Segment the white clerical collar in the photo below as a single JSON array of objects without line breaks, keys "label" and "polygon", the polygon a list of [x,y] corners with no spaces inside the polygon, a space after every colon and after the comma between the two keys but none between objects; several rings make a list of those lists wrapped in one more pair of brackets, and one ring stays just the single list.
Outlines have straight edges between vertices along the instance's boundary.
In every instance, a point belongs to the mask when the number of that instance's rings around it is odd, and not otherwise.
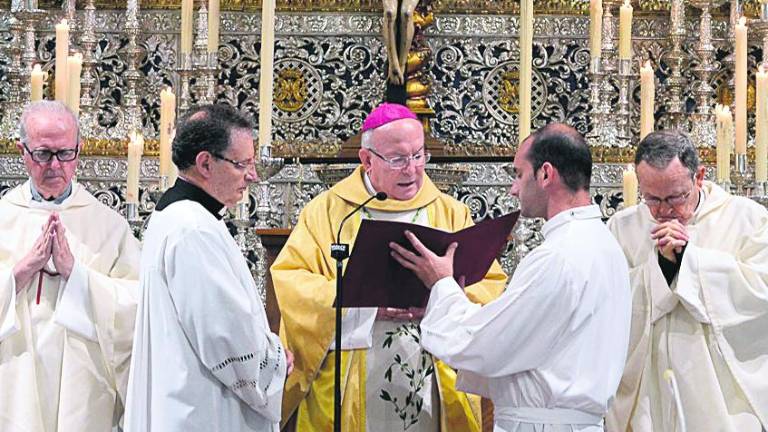
[{"label": "white clerical collar", "polygon": [[693,213],[693,215],[691,219],[688,223],[688,224],[695,223],[695,221],[697,221],[703,207],[704,201],[706,200],[707,196],[705,191],[702,187],[699,190],[699,199],[696,207]]},{"label": "white clerical collar", "polygon": [[366,171],[363,174],[363,178],[366,189],[368,193],[372,196],[377,194],[379,192],[374,189],[374,188]]},{"label": "white clerical collar", "polygon": [[555,230],[560,227],[574,220],[582,220],[600,218],[602,217],[602,213],[598,205],[591,205],[575,207],[562,211],[544,223],[541,230],[542,234],[545,238]]}]

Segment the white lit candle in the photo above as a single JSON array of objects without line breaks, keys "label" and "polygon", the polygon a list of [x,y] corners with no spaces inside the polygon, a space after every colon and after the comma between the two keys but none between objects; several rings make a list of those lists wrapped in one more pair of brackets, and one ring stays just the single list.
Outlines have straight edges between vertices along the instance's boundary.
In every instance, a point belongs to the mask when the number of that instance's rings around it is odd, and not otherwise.
[{"label": "white lit candle", "polygon": [[756,113],[755,126],[756,124],[755,137],[756,152],[755,155],[755,178],[757,182],[764,182],[768,181],[768,74],[761,64],[756,75]]},{"label": "white lit candle", "polygon": [[532,116],[531,111],[532,89],[532,61],[533,29],[534,11],[533,0],[521,0],[520,12],[519,37],[520,54],[519,77],[519,129],[518,138],[520,143],[530,135]]},{"label": "white lit candle", "polygon": [[623,172],[623,199],[625,208],[636,205],[638,198],[638,180],[633,166],[630,164]]},{"label": "white lit candle", "polygon": [[716,177],[718,182],[722,182],[730,179],[730,157],[733,146],[733,124],[732,115],[729,107],[721,105],[717,105],[716,110],[716,120],[717,142],[716,154],[717,162],[717,173]]},{"label": "white lit candle", "polygon": [[633,8],[628,0],[625,0],[624,4],[620,7],[619,47],[619,58],[625,60],[631,59],[632,49],[632,30]]},{"label": "white lit candle", "polygon": [[31,74],[31,78],[30,89],[31,89],[30,100],[34,102],[42,100],[43,90],[43,83],[45,79],[45,73],[41,71],[41,66],[38,64],[36,64],[33,69]]},{"label": "white lit candle", "polygon": [[141,133],[133,132],[130,135],[130,141],[128,147],[128,159],[127,182],[126,202],[131,203],[138,203],[139,189],[139,178],[141,159],[143,153],[144,143],[143,135]]},{"label": "white lit candle", "polygon": [[175,95],[170,88],[162,89],[160,97],[161,101],[160,118],[159,166],[159,173],[160,177],[169,176],[172,163],[171,160],[171,133],[175,119]]},{"label": "white lit candle", "polygon": [[[174,185],[178,177],[178,169],[171,159],[169,163],[170,169],[169,167],[168,180],[168,186],[171,187]],[[170,137],[170,141],[173,142],[175,135],[176,131],[175,126],[171,128]]]},{"label": "white lit candle", "polygon": [[[262,31],[261,35],[262,41],[260,54],[261,58],[260,89],[259,114],[259,133],[258,144],[261,149],[271,142],[272,118],[274,50],[275,38],[275,0],[262,0]],[[257,157],[262,153],[258,152]]]},{"label": "white lit candle", "polygon": [[590,0],[590,52],[591,58],[596,58],[601,57],[602,31],[602,23],[603,13],[602,0]]},{"label": "white lit candle", "polygon": [[737,154],[746,154],[747,134],[747,34],[746,17],[741,17],[735,28],[735,134],[735,148]]},{"label": "white lit candle", "polygon": [[55,47],[55,100],[67,103],[67,88],[68,84],[67,73],[67,66],[69,47],[69,27],[66,19],[63,19],[60,23],[55,25],[56,40]]},{"label": "white lit candle", "polygon": [[654,130],[655,93],[654,72],[650,65],[650,61],[646,61],[645,65],[640,68],[641,84],[641,102],[640,135],[641,140],[647,135]]},{"label": "white lit candle", "polygon": [[67,99],[66,103],[76,116],[79,116],[80,93],[81,87],[82,55],[83,54],[77,53],[67,58],[67,74],[68,80],[67,95]]},{"label": "white lit candle", "polygon": [[214,53],[218,51],[219,41],[220,11],[220,0],[209,0],[208,7],[208,53]]},{"label": "white lit candle", "polygon": [[193,14],[194,16],[193,0],[182,0],[181,5],[181,33],[180,50],[182,54],[190,54],[192,50],[193,36]]}]

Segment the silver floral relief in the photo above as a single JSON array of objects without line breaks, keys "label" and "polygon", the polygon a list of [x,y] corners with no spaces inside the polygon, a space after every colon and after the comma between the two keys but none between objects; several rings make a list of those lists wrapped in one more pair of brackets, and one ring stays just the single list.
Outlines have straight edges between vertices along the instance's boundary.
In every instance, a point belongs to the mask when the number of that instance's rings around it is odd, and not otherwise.
[{"label": "silver floral relief", "polygon": [[[314,143],[327,153],[335,153],[342,142],[357,132],[366,113],[382,99],[384,83],[382,45],[378,39],[373,37],[313,37],[296,36],[288,38],[277,38],[275,52],[275,102],[273,106],[273,141],[280,146],[283,154],[297,155],[295,143]],[[260,68],[259,63],[260,42],[257,35],[244,35],[236,38],[227,38],[218,51],[222,69],[219,76],[218,100],[237,106],[257,118],[260,97],[258,93]]]},{"label": "silver floral relief", "polygon": [[[518,110],[518,76],[519,48],[516,40],[509,38],[435,38],[428,40],[435,56],[431,72],[433,84],[430,103],[437,113],[431,124],[436,137],[445,141],[453,152],[472,154],[511,154],[517,140]],[[589,55],[582,40],[558,40],[536,41],[534,45],[534,62],[532,100],[533,127],[537,128],[553,121],[567,121],[583,133],[588,132],[588,80],[584,73],[589,63]]]},{"label": "silver floral relief", "polygon": [[[5,103],[9,94],[9,84],[7,78],[7,74],[2,71],[6,71],[10,63],[10,60],[7,54],[13,39],[10,32],[4,30],[0,35],[0,103]],[[0,19],[0,26],[3,26],[2,19]]]},{"label": "silver floral relief", "polygon": [[[385,87],[386,53],[381,41],[381,15],[374,13],[304,12],[278,13],[275,80],[277,86],[300,95],[292,106],[273,107],[273,141],[291,157],[301,149],[309,149],[315,154],[334,154],[341,142],[353,136],[369,109],[382,100]],[[429,103],[437,113],[431,122],[435,134],[456,154],[510,154],[517,140],[516,79],[518,56],[518,17],[510,15],[447,15],[436,15],[434,24],[425,31],[433,55],[428,75],[433,83]],[[534,128],[552,121],[566,121],[585,133],[591,126],[588,121],[587,16],[544,15],[535,17],[533,94]],[[222,14],[220,64],[216,86],[216,99],[239,107],[255,115],[258,105],[260,13],[226,11]],[[144,10],[139,14],[141,29],[139,44],[146,55],[141,55],[139,89],[146,137],[156,137],[159,114],[159,90],[174,83],[180,20],[178,11]],[[123,11],[98,11],[95,18],[98,41],[95,54],[97,81],[93,89],[98,109],[97,137],[124,138],[124,97],[126,61]],[[667,18],[642,16],[633,20],[635,58],[650,58],[657,67],[657,126],[663,126],[668,69],[664,59],[669,50]],[[694,110],[695,68],[698,63],[695,47],[699,20],[693,15],[687,22],[687,39],[683,47],[687,59],[681,73],[688,80],[684,94],[688,111]],[[37,55],[46,71],[53,70],[53,27],[63,12],[51,9],[44,18],[37,34]],[[714,19],[712,35],[717,49],[712,83],[715,89],[730,78],[720,70],[729,45],[724,39],[728,26],[721,16]],[[8,94],[6,79],[9,11],[0,11],[0,101]],[[631,88],[632,128],[637,135],[639,83],[635,76]],[[752,44],[749,61],[761,58],[760,48]]]}]

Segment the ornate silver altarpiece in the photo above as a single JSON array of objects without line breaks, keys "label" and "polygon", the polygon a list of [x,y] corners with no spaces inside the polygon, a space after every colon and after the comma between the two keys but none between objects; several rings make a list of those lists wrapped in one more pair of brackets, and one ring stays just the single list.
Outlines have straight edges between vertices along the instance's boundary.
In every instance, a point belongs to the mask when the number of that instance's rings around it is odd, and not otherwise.
[{"label": "ornate silver altarpiece", "polygon": [[[190,58],[179,56],[179,3],[163,0],[122,2],[98,0],[69,1],[0,0],[0,194],[27,178],[14,143],[20,108],[29,99],[29,75],[34,63],[50,73],[44,96],[50,99],[53,80],[54,24],[64,17],[75,18],[70,46],[84,57],[81,110],[85,149],[77,176],[102,202],[126,215],[139,235],[159,195],[157,152],[160,90],[169,85],[175,89],[181,108],[193,102],[210,101],[232,104],[258,117],[261,25],[259,0],[222,0],[220,45],[216,55],[206,55],[199,37]],[[381,36],[381,1],[281,0],[277,5],[274,80],[272,147],[263,149],[262,183],[252,186],[250,204],[232,216],[233,230],[263,284],[266,268],[261,240],[250,227],[291,228],[305,204],[351,167],[349,159],[336,159],[345,142],[356,134],[365,115],[385,97],[387,54]],[[515,209],[516,201],[507,194],[512,180],[502,167],[511,160],[517,143],[518,45],[518,1],[424,0],[415,21],[420,35],[412,51],[416,72],[408,75],[407,93],[423,115],[431,137],[443,147],[443,157],[427,170],[452,195],[468,205],[477,222]],[[533,129],[554,121],[566,121],[588,136],[594,153],[593,195],[607,219],[622,206],[621,169],[632,159],[639,131],[639,93],[638,62],[616,65],[618,1],[605,0],[604,37],[603,58],[593,66],[588,47],[588,0],[536,0],[532,104]],[[715,161],[712,110],[716,100],[730,105],[732,98],[732,3],[750,17],[750,70],[763,60],[763,47],[768,45],[768,16],[757,1],[727,3],[716,0],[670,1],[632,0],[636,13],[633,28],[634,58],[651,60],[657,70],[656,127],[684,127],[692,133],[707,165]],[[126,211],[125,192],[127,132],[134,126],[142,129],[149,145],[142,162],[139,206]],[[504,270],[511,271],[520,258],[538,242],[540,221],[528,220],[518,226],[503,257]],[[754,189],[748,172],[738,173],[736,192],[747,194]],[[750,123],[754,122],[754,82],[750,83]],[[200,36],[207,24],[199,17]]]}]

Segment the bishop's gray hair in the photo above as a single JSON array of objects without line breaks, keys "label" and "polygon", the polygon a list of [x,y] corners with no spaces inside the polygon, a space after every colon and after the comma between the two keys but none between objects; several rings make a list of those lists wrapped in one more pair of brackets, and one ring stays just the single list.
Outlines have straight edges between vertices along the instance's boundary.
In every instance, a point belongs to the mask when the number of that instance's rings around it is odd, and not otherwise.
[{"label": "bishop's gray hair", "polygon": [[635,160],[635,165],[645,162],[649,165],[657,169],[665,169],[676,157],[689,171],[693,177],[700,164],[697,150],[688,136],[688,135],[678,130],[668,130],[649,133],[639,144],[636,151]]},{"label": "bishop's gray hair", "polygon": [[22,143],[27,144],[29,139],[27,128],[27,122],[30,116],[58,114],[66,116],[71,119],[75,126],[77,134],[77,144],[79,145],[81,138],[79,121],[76,115],[63,103],[59,101],[42,100],[33,102],[25,106],[20,119],[18,127],[18,131],[19,139]]},{"label": "bishop's gray hair", "polygon": [[362,133],[361,138],[361,148],[366,149],[375,149],[372,140],[373,142],[373,133],[375,129],[370,129]]}]

